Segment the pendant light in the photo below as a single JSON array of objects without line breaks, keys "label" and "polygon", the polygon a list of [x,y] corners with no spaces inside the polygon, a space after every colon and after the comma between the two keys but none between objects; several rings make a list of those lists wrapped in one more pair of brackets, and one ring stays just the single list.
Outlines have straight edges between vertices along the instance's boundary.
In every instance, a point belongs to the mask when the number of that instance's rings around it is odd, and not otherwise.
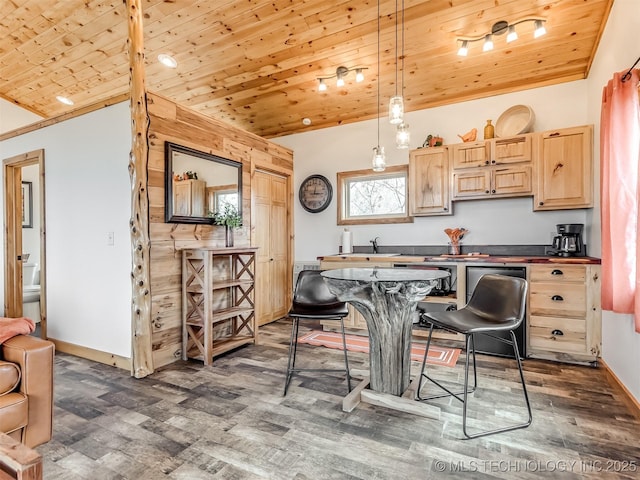
[{"label": "pendant light", "polygon": [[380,0],[378,0],[377,5],[377,81],[377,146],[373,148],[372,169],[376,172],[384,171],[386,167],[386,162],[384,148],[380,146]]},{"label": "pendant light", "polygon": [[389,123],[396,125],[402,123],[404,111],[403,99],[402,95],[398,95],[398,0],[396,0],[395,15],[395,95],[389,99]]},{"label": "pendant light", "polygon": [[[399,149],[409,149],[410,137],[409,125],[403,120],[400,124],[397,125],[396,136],[396,147]],[[404,78],[404,60],[405,54],[404,52],[405,40],[404,36],[405,32],[404,21],[404,0],[402,0],[402,19],[401,24],[402,28],[401,55],[401,93],[404,94],[404,89],[405,85]]]}]

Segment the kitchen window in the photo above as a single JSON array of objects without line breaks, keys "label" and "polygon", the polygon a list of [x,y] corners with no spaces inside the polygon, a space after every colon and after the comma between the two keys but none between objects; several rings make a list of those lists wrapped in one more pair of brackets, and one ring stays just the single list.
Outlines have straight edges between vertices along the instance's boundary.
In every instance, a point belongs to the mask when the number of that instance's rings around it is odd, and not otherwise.
[{"label": "kitchen window", "polygon": [[408,170],[407,165],[388,167],[382,172],[375,172],[371,169],[337,173],[338,188],[338,225],[397,223],[410,223],[414,219],[408,215],[407,195],[408,181],[407,183]]}]

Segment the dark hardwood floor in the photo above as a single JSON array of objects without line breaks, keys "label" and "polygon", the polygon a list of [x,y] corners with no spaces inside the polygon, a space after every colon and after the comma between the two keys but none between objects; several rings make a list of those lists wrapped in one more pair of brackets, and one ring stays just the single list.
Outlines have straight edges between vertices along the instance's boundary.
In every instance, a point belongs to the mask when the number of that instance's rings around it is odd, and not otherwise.
[{"label": "dark hardwood floor", "polygon": [[[445,476],[485,479],[498,478],[640,478],[640,421],[608,382],[602,369],[528,360],[524,364],[534,418],[530,428],[473,440],[461,440],[461,405],[449,399],[436,401],[441,407],[440,419],[428,419],[362,403],[351,413],[341,412],[341,401],[346,391],[346,380],[338,374],[299,375],[293,379],[287,397],[282,396],[290,323],[284,319],[261,328],[260,345],[243,347],[216,359],[210,368],[194,361],[180,362],[161,369],[148,378],[136,380],[125,371],[64,354],[56,355],[54,439],[37,449],[44,457],[44,479],[259,479],[427,479]],[[514,361],[479,355],[479,388],[471,405],[473,425],[520,420],[525,414]],[[334,369],[343,363],[341,351],[300,345],[298,364],[322,363]],[[451,380],[460,377],[463,355],[455,369],[441,367],[430,370],[437,378]],[[367,354],[349,352],[354,375],[366,374]]]}]

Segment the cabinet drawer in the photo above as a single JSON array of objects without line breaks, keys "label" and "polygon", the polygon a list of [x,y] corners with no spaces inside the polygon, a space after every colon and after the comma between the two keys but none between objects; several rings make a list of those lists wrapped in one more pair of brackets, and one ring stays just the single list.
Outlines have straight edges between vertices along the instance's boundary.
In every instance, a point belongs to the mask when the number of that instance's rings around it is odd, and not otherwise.
[{"label": "cabinet drawer", "polygon": [[547,315],[563,315],[575,317],[584,317],[586,314],[586,287],[584,284],[538,283],[531,282],[530,299],[530,310],[532,315],[536,314]]},{"label": "cabinet drawer", "polygon": [[570,353],[587,353],[586,342],[586,320],[577,318],[543,317],[531,315],[529,326],[529,343],[532,348],[537,348],[543,350]]},{"label": "cabinet drawer", "polygon": [[548,265],[531,266],[530,273],[530,282],[577,282],[584,283],[586,278],[586,269],[584,266]]}]

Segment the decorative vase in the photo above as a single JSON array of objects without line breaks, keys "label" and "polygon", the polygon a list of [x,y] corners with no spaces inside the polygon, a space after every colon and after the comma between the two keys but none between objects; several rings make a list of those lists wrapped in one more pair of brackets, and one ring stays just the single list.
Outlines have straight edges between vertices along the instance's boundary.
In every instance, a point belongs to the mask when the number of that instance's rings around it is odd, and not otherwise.
[{"label": "decorative vase", "polygon": [[452,242],[450,243],[449,244],[449,249],[450,255],[460,255],[460,243],[458,242]]},{"label": "decorative vase", "polygon": [[233,230],[230,226],[225,226],[225,243],[226,247],[233,247],[234,243],[234,239]]},{"label": "decorative vase", "polygon": [[490,139],[494,138],[495,132],[494,127],[491,122],[493,122],[491,120],[487,120],[487,124],[484,128],[484,139]]}]

